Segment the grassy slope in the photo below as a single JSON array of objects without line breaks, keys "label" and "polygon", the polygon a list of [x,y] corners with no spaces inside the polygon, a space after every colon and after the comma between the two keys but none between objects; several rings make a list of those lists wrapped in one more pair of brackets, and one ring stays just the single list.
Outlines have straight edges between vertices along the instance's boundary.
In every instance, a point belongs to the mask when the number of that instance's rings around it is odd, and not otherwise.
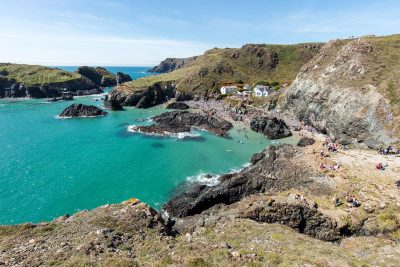
[{"label": "grassy slope", "polygon": [[51,68],[38,65],[14,64],[0,64],[0,71],[4,70],[8,72],[7,78],[14,79],[18,82],[28,85],[37,85],[50,83],[54,83],[65,82],[81,78],[79,74],[69,72],[58,69]]},{"label": "grassy slope", "polygon": [[[181,91],[204,91],[217,88],[218,83],[225,82],[234,81],[239,79],[247,83],[253,83],[262,80],[273,81],[277,81],[281,83],[293,81],[302,66],[307,62],[317,53],[319,45],[309,44],[299,44],[297,45],[263,45],[257,46],[256,51],[249,51],[245,46],[239,49],[230,48],[222,49],[213,49],[208,51],[203,55],[198,57],[198,59],[179,69],[169,73],[147,77],[131,82],[126,84],[133,90],[148,86],[156,82],[165,81],[179,81],[179,85],[178,89]],[[268,55],[273,52],[277,53],[279,61],[278,65],[274,68],[269,68],[264,65],[260,67],[256,65],[259,57],[267,64],[269,59]],[[219,66],[230,66],[234,73],[233,76],[230,72],[220,73],[213,71]],[[200,77],[199,72],[206,69],[207,74]],[[265,53],[260,57],[255,54],[261,50]],[[231,55],[236,53],[240,56],[236,58]]]}]

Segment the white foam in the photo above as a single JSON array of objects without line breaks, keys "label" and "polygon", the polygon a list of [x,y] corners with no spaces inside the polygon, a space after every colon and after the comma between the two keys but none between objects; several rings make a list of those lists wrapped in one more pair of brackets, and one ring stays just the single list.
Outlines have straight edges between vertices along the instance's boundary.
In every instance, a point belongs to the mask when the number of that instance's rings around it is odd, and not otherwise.
[{"label": "white foam", "polygon": [[165,131],[162,133],[146,133],[141,131],[138,125],[129,125],[127,129],[128,132],[145,134],[146,135],[157,136],[170,137],[178,139],[194,138],[202,136],[200,134],[192,132],[186,132],[174,133]]},{"label": "white foam", "polygon": [[[204,185],[211,186],[215,186],[219,184],[219,179],[221,176],[222,175],[208,174],[204,173],[200,173],[200,174],[192,176],[187,177],[187,181],[191,183],[201,184]],[[249,162],[244,164],[239,168],[232,168],[228,174],[240,173],[239,172],[248,167],[252,165]],[[208,176],[211,175],[211,177]]]},{"label": "white foam", "polygon": [[208,174],[202,173],[201,174],[192,176],[189,176],[187,179],[188,182],[193,183],[205,185],[210,186],[214,186],[218,184],[219,182],[220,175],[211,175],[211,177],[208,177]]}]

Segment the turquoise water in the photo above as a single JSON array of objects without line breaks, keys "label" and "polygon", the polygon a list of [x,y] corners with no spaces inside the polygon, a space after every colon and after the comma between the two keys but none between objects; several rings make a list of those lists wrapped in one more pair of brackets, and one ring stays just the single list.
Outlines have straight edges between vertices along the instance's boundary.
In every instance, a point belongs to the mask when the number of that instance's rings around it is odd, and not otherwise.
[{"label": "turquoise water", "polygon": [[182,184],[196,180],[197,175],[204,173],[220,174],[242,167],[254,153],[261,150],[269,144],[268,140],[256,133],[249,133],[250,139],[245,139],[242,133],[238,133],[236,129],[232,130],[231,134],[244,141],[243,145],[234,138],[230,139],[215,136],[206,132],[198,131],[200,137],[195,139],[182,139],[145,136],[127,131],[129,125],[149,124],[144,119],[166,111],[162,106],[146,110],[130,109],[118,112],[110,111],[108,116],[99,118],[57,119],[56,115],[73,103],[81,103],[95,105],[101,107],[102,103],[94,101],[93,96],[77,98],[71,102],[44,103],[43,100],[0,100],[0,224],[47,221],[65,214],[70,214],[83,209],[90,209],[108,203],[117,203],[133,197],[139,198],[157,209],[175,194],[177,188],[182,188]]}]

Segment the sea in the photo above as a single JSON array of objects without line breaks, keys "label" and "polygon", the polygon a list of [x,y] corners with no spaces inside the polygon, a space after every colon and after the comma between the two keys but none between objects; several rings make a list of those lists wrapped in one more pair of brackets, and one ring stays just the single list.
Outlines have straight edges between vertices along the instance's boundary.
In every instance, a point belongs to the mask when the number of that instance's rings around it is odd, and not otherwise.
[{"label": "sea", "polygon": [[[213,185],[218,182],[218,176],[224,173],[237,171],[246,166],[252,154],[260,151],[274,142],[257,133],[248,132],[248,140],[244,132],[237,128],[232,129],[229,138],[216,136],[205,131],[195,130],[188,135],[178,135],[167,137],[148,136],[129,131],[130,126],[151,124],[151,117],[166,111],[163,106],[146,109],[128,108],[124,111],[109,111],[109,116],[94,118],[61,119],[56,116],[72,103],[81,103],[102,107],[102,95],[77,97],[74,101],[47,103],[42,99],[16,100],[0,99],[0,225],[48,221],[63,215],[94,208],[106,204],[118,203],[131,198],[137,198],[158,209],[172,197],[198,183]],[[148,67],[105,67],[113,72],[121,71],[129,74],[135,79],[152,74],[147,73]],[[73,72],[77,67],[57,67]],[[214,175],[211,179],[205,178],[206,174]],[[288,139],[281,142],[292,142]]]}]

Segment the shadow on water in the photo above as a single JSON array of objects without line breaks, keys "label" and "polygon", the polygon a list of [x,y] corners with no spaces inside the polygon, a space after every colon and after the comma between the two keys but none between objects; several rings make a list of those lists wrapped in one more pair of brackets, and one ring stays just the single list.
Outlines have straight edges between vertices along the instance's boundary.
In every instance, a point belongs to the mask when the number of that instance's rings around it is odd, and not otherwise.
[{"label": "shadow on water", "polygon": [[165,145],[161,143],[155,142],[157,143],[153,143],[152,142],[151,147],[157,148],[161,148],[165,147]]}]

